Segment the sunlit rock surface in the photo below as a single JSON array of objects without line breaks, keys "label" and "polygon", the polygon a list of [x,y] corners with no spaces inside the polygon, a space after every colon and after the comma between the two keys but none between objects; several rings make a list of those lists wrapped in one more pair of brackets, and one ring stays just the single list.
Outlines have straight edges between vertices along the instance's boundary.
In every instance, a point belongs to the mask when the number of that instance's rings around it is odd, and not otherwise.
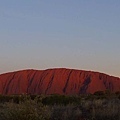
[{"label": "sunlit rock surface", "polygon": [[87,93],[93,93],[97,91],[103,91],[107,89],[109,89],[114,92],[119,91],[120,91],[120,78],[115,77],[111,76],[101,73],[89,71],[78,70],[61,68],[56,68],[58,69],[37,70],[25,70],[14,72],[4,74],[0,75],[0,94],[6,94],[4,95],[13,94],[58,94],[73,95],[77,95]]}]

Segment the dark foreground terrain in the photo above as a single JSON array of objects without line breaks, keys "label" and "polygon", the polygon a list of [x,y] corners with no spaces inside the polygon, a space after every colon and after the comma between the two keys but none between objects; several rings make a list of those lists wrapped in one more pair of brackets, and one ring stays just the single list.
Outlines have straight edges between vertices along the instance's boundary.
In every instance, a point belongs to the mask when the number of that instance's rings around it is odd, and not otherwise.
[{"label": "dark foreground terrain", "polygon": [[119,92],[113,93],[115,94],[108,92],[110,91],[102,92],[98,91],[100,92],[96,92],[94,95],[88,94],[89,95],[71,96],[58,95],[56,94],[47,96],[45,95],[39,95],[41,96],[35,95],[14,95],[6,96],[0,95],[0,120],[120,120],[120,94]]}]

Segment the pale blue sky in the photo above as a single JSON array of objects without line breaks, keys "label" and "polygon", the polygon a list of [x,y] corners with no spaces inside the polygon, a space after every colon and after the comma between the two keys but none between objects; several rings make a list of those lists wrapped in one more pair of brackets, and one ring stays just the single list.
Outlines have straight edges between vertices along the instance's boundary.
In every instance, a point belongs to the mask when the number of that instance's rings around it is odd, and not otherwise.
[{"label": "pale blue sky", "polygon": [[85,70],[89,70],[101,72],[120,77],[120,0],[0,0],[0,73],[3,73],[16,70],[27,69],[41,69],[54,68],[59,67],[80,69]]}]

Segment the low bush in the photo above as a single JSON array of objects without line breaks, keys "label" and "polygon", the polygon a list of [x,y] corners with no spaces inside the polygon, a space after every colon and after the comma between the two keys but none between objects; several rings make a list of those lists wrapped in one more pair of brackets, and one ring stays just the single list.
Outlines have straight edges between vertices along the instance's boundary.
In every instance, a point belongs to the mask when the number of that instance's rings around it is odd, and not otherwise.
[{"label": "low bush", "polygon": [[55,95],[47,95],[49,96],[41,95],[16,95],[6,96],[0,95],[0,120],[120,120],[120,95],[115,93],[116,94],[112,94],[106,95],[107,94],[102,95],[99,91],[97,94],[91,95],[92,94],[86,95],[75,96]]}]

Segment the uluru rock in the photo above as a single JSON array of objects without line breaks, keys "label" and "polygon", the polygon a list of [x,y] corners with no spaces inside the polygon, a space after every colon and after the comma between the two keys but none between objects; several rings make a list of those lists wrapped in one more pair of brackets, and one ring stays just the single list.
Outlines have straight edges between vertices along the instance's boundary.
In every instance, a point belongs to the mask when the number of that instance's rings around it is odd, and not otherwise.
[{"label": "uluru rock", "polygon": [[93,93],[97,91],[103,91],[107,89],[108,89],[114,92],[119,91],[120,91],[120,78],[115,77],[111,76],[101,73],[89,71],[78,70],[61,68],[55,68],[57,69],[38,70],[25,70],[14,72],[3,74],[0,75],[0,94],[8,95],[11,94],[59,94],[72,95],[76,95],[88,93]]}]

